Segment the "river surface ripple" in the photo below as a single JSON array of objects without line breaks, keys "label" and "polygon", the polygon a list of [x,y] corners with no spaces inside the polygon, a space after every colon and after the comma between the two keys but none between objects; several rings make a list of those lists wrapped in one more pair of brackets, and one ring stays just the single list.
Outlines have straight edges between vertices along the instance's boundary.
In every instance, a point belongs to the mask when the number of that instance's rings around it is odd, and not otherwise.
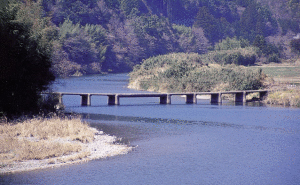
[{"label": "river surface ripple", "polygon": [[[64,96],[63,100],[67,111],[79,113],[95,127],[109,134],[121,137],[124,142],[138,147],[128,154],[73,165],[69,165],[57,168],[47,169],[4,175],[0,175],[0,184],[135,184],[300,184],[300,109],[292,108],[269,107],[261,105],[234,105],[226,102],[221,105],[212,105],[206,100],[198,100],[198,104],[186,105],[183,98],[178,96],[172,97],[172,105],[160,105],[158,98],[120,98],[120,106],[107,106],[107,97],[92,96],[92,107],[80,107],[80,96]],[[138,92],[127,88],[128,80],[127,74],[118,74],[116,75],[99,75],[83,77],[75,77],[57,80],[53,87],[55,91],[66,92],[107,93]]]}]

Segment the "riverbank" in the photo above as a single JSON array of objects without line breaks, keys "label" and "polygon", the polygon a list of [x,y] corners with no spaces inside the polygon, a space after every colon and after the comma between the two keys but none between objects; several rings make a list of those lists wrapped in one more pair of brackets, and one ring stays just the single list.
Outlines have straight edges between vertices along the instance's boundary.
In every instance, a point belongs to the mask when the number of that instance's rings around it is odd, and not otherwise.
[{"label": "riverbank", "polygon": [[267,104],[274,105],[278,105],[285,106],[300,107],[300,90],[298,89],[293,89],[291,90],[287,90],[271,92],[266,98],[264,101]]},{"label": "riverbank", "polygon": [[83,123],[79,118],[56,118],[44,119],[39,118],[27,120],[22,122],[13,124],[3,123],[0,126],[0,173],[10,173],[40,169],[58,167],[64,165],[76,163],[123,154],[125,154],[132,150],[132,147],[125,145],[117,144],[118,137],[107,135],[102,132],[90,127],[87,123]]}]

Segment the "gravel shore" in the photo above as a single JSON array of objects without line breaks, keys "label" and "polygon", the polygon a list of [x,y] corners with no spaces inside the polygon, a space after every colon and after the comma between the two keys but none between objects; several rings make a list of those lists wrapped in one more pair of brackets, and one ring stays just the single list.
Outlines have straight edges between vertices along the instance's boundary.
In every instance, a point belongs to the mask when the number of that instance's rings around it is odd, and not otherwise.
[{"label": "gravel shore", "polygon": [[79,152],[82,154],[76,153],[72,153],[74,154],[67,155],[60,157],[56,157],[48,159],[38,160],[31,160],[14,162],[8,165],[4,166],[0,166],[0,174],[8,173],[12,173],[25,171],[29,171],[38,169],[58,167],[64,165],[88,161],[90,160],[109,157],[122,154],[126,154],[134,148],[126,145],[118,144],[113,143],[118,139],[114,136],[110,136],[105,134],[101,131],[97,131],[94,137],[94,141],[89,143],[83,143],[83,151]]}]

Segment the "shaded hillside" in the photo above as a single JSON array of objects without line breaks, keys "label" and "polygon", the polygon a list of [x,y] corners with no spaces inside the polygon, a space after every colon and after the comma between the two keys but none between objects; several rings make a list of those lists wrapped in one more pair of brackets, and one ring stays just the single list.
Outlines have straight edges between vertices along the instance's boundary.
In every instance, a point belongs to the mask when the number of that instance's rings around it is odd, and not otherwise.
[{"label": "shaded hillside", "polygon": [[[47,38],[48,43],[52,45],[51,49],[53,65],[53,70],[57,76],[63,76],[111,72],[128,72],[137,64],[150,57],[176,52],[195,53],[204,54],[213,49],[215,44],[228,37],[247,40],[249,44],[260,48],[262,52],[258,54],[258,61],[268,62],[270,57],[286,59],[296,56],[291,49],[289,43],[299,31],[299,4],[297,0],[288,2],[277,0],[249,0],[245,1],[237,0],[214,0],[210,1],[204,0],[123,0],[41,0],[31,1],[15,0],[10,2],[10,6],[16,6],[16,4],[23,4],[19,10],[19,14],[25,11],[29,14],[39,10],[43,18],[49,18],[53,26],[48,27]],[[31,17],[32,23],[39,20]],[[26,20],[20,18],[21,22]]]}]

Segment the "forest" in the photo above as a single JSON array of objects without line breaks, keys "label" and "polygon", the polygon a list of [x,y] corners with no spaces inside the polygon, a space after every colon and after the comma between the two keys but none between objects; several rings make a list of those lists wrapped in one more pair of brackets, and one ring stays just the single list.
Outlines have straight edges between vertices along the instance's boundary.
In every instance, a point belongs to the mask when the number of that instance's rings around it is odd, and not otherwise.
[{"label": "forest", "polygon": [[[257,89],[263,87],[262,80],[266,77],[259,71],[251,71],[239,65],[248,66],[267,63],[279,63],[285,61],[294,61],[299,58],[300,50],[300,12],[300,0],[245,0],[137,0],[1,0],[0,5],[0,35],[1,41],[0,50],[0,84],[1,88],[0,113],[22,114],[28,112],[37,112],[55,107],[50,103],[41,103],[41,92],[46,91],[55,77],[62,77],[125,72],[132,72],[130,76],[138,78],[137,74],[142,71],[148,72],[157,67],[147,68],[148,64],[163,65],[167,71],[151,76],[154,80],[146,84],[139,84],[142,89],[157,89],[156,84],[151,84],[159,79],[170,86],[162,86],[162,90],[177,91],[203,90],[208,91],[222,89]],[[209,86],[199,86],[204,80],[212,76],[212,80],[226,79],[221,84],[217,84],[213,81],[205,81]],[[190,86],[181,86],[188,81]],[[241,86],[237,85],[234,81],[241,82]],[[239,80],[233,76],[243,76]],[[197,62],[191,60],[195,55]],[[191,65],[193,67],[182,69]],[[224,76],[225,72],[230,78]],[[170,61],[160,61],[166,59]]]},{"label": "forest", "polygon": [[[136,64],[140,64],[148,58],[176,52],[206,54],[212,51],[221,51],[216,47],[223,40],[234,38],[242,43],[242,47],[256,47],[256,52],[252,56],[249,64],[260,62],[278,62],[296,57],[300,49],[299,44],[299,39],[293,39],[300,30],[299,25],[300,19],[300,2],[296,0],[287,1],[279,0],[213,0],[209,1],[203,0],[80,0],[12,0],[1,5],[6,11],[13,12],[15,15],[12,21],[17,22],[28,27],[31,37],[35,38],[41,47],[43,47],[51,59],[52,65],[51,69],[55,76],[64,77],[74,75],[126,72],[131,71]],[[224,56],[228,59],[221,58],[222,62],[227,60],[234,55],[240,55],[234,52],[231,56]]]}]

